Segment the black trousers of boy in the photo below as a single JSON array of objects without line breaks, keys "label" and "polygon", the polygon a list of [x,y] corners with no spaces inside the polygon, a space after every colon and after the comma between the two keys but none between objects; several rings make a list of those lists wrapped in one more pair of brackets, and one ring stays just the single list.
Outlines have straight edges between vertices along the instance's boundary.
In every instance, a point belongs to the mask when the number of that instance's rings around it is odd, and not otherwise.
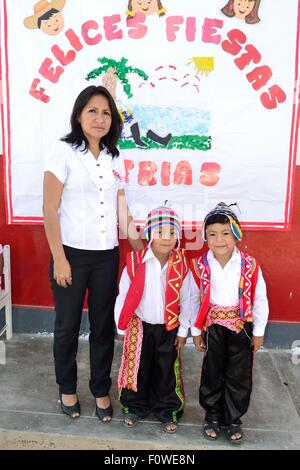
[{"label": "black trousers of boy", "polygon": [[[183,410],[184,398],[182,394],[182,382],[180,364],[176,372],[175,367],[175,362],[177,358],[177,351],[174,345],[178,330],[177,328],[168,332],[165,325],[152,325],[143,321],[143,338],[139,370],[137,380],[137,392],[123,388],[121,392],[120,399],[124,412],[135,414],[140,418],[144,418],[152,412],[163,423],[175,422],[183,415]],[[178,374],[176,381],[176,373]]]},{"label": "black trousers of boy", "polygon": [[245,323],[244,329],[237,333],[217,324],[211,325],[208,329],[205,336],[206,344],[206,351],[203,362],[201,381],[199,392],[199,400],[200,404],[206,411],[205,419],[207,422],[216,421],[227,425],[240,423],[240,417],[246,413],[248,409],[252,387],[252,371],[253,355],[251,346],[252,330],[252,323]]},{"label": "black trousers of boy", "polygon": [[77,367],[76,358],[78,346],[78,340],[83,307],[86,291],[88,291],[87,303],[90,328],[89,342],[90,352],[90,390],[94,397],[103,397],[108,395],[111,385],[110,374],[114,348],[114,307],[117,291],[117,283],[119,256],[118,247],[110,250],[80,250],[64,246],[64,250],[72,271],[72,285],[65,288],[57,285],[53,277],[53,259],[50,264],[50,279],[54,296],[56,315],[54,330],[54,355],[56,379],[61,394],[76,394],[77,378]]}]

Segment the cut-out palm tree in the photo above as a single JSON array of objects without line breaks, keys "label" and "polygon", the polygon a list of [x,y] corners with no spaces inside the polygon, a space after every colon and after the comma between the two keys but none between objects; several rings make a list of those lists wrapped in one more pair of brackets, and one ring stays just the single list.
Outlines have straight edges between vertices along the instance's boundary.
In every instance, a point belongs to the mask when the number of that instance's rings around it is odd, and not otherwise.
[{"label": "cut-out palm tree", "polygon": [[[148,144],[144,142],[141,138],[139,124],[134,118],[131,110],[117,99],[117,84],[119,80],[122,83],[123,89],[129,99],[133,96],[127,75],[134,72],[145,80],[148,80],[148,75],[143,70],[127,65],[128,60],[123,57],[118,61],[105,57],[96,59],[103,65],[97,69],[92,70],[87,76],[86,79],[88,80],[96,78],[102,74],[104,74],[102,78],[102,85],[110,92],[112,96],[117,102],[119,106],[119,110],[123,123],[129,126],[132,138],[137,146],[143,148],[147,148]],[[150,129],[147,132],[146,137],[152,141],[166,147],[171,138],[171,134],[162,137]]]},{"label": "cut-out palm tree", "polygon": [[128,59],[122,57],[120,61],[117,61],[113,59],[104,57],[96,59],[102,65],[88,73],[86,80],[94,79],[104,73],[109,73],[113,68],[113,71],[122,84],[124,92],[130,99],[133,95],[131,91],[131,86],[127,77],[131,73],[135,73],[141,77],[145,80],[148,80],[148,76],[143,70],[127,65]]}]

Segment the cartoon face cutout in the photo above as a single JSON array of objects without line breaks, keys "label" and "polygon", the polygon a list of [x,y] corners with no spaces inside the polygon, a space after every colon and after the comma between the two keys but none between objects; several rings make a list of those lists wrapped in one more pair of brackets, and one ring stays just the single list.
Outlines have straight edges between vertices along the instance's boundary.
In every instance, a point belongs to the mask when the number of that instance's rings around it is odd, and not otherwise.
[{"label": "cartoon face cutout", "polygon": [[55,35],[59,34],[62,30],[64,26],[64,18],[61,12],[58,12],[54,14],[47,20],[42,20],[41,23],[40,29],[45,33],[48,35]]},{"label": "cartoon face cutout", "polygon": [[236,17],[240,19],[244,19],[253,11],[255,4],[255,0],[234,0],[234,4],[233,6]]},{"label": "cartoon face cutout", "polygon": [[132,0],[132,11],[135,13],[142,13],[146,16],[148,16],[158,10],[158,1],[156,0]]}]

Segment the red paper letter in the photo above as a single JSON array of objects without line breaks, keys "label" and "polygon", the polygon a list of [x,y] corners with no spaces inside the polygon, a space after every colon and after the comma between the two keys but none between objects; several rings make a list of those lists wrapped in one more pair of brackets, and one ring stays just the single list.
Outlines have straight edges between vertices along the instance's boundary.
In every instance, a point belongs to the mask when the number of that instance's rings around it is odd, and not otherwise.
[{"label": "red paper letter", "polygon": [[258,90],[261,88],[266,85],[266,84],[272,76],[272,71],[269,66],[264,66],[256,67],[255,69],[246,75],[247,79],[251,83],[254,90]]},{"label": "red paper letter", "polygon": [[122,29],[117,31],[116,32],[117,26],[114,24],[121,21],[121,16],[119,15],[113,15],[108,17],[104,17],[104,27],[106,38],[109,41],[116,39],[122,39],[123,35]]},{"label": "red paper letter", "polygon": [[268,92],[265,92],[261,94],[261,101],[264,107],[268,109],[275,109],[277,106],[277,102],[279,103],[283,103],[286,99],[286,95],[284,91],[277,85],[273,85],[273,86],[269,88]]},{"label": "red paper letter", "polygon": [[222,28],[223,26],[223,20],[205,18],[202,29],[202,38],[203,42],[210,43],[219,44],[221,40],[221,35],[217,34],[214,33],[218,32],[216,28]]},{"label": "red paper letter", "polygon": [[128,160],[124,159],[125,173],[125,182],[128,183],[129,183],[129,171],[133,169],[134,168],[134,164],[132,160]]},{"label": "red paper letter", "polygon": [[192,183],[192,169],[190,163],[187,161],[180,161],[177,165],[175,170],[174,177],[174,184],[180,184],[191,185]]},{"label": "red paper letter", "polygon": [[247,40],[247,38],[245,34],[241,31],[237,29],[234,29],[229,31],[227,35],[229,40],[224,40],[221,45],[224,51],[232,55],[236,55],[241,51],[242,47],[240,44],[245,44]]},{"label": "red paper letter", "polygon": [[203,173],[200,177],[200,183],[205,186],[213,186],[217,184],[220,178],[216,175],[221,171],[221,166],[218,164],[214,162],[206,162],[202,164],[200,172]]},{"label": "red paper letter", "polygon": [[45,89],[41,87],[38,90],[37,87],[40,82],[40,80],[36,78],[36,79],[33,80],[29,93],[30,95],[39,100],[45,103],[47,103],[50,101],[50,97],[49,96],[44,94]]},{"label": "red paper letter", "polygon": [[164,162],[162,163],[161,172],[161,182],[163,186],[168,186],[170,185],[171,169],[171,163],[169,162]]},{"label": "red paper letter", "polygon": [[152,186],[157,184],[157,180],[154,176],[157,170],[157,165],[152,161],[143,161],[139,163],[138,183],[143,186]]},{"label": "red paper letter", "polygon": [[186,37],[189,42],[195,41],[196,25],[196,18],[194,17],[189,17],[187,18],[186,27]]},{"label": "red paper letter", "polygon": [[51,50],[53,54],[56,58],[61,64],[61,65],[65,66],[74,61],[76,54],[74,50],[69,50],[65,55],[64,53],[57,45],[53,45],[55,46],[52,46]]},{"label": "red paper letter", "polygon": [[261,59],[261,55],[254,46],[250,44],[245,46],[246,53],[242,54],[241,56],[234,60],[234,61],[236,65],[240,70],[244,70],[244,68],[252,62],[255,64],[259,63]]},{"label": "red paper letter", "polygon": [[136,29],[129,30],[128,33],[129,37],[133,39],[139,39],[144,38],[147,32],[147,26],[143,24],[141,24],[145,22],[145,15],[139,13],[134,16],[135,17],[127,18],[126,22],[128,27],[131,27]]},{"label": "red paper letter", "polygon": [[61,75],[64,71],[63,67],[59,66],[55,68],[51,67],[52,63],[53,63],[51,59],[47,58],[46,58],[42,64],[39,70],[39,73],[45,78],[53,83],[57,83],[58,82]]},{"label": "red paper letter", "polygon": [[172,42],[176,40],[175,30],[176,31],[180,30],[179,29],[178,25],[179,25],[183,24],[184,20],[183,16],[171,16],[166,18],[166,22],[167,40],[170,42]]},{"label": "red paper letter", "polygon": [[98,34],[93,38],[89,36],[89,30],[93,29],[96,30],[100,27],[99,26],[96,22],[91,20],[92,21],[88,21],[82,25],[81,32],[82,36],[84,40],[87,45],[95,45],[101,42],[102,38],[102,36],[100,33]]}]

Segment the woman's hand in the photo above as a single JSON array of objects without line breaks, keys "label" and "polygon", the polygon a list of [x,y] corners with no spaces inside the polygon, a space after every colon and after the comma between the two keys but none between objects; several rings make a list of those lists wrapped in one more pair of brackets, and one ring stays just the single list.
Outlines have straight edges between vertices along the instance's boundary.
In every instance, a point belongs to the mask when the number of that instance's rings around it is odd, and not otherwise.
[{"label": "woman's hand", "polygon": [[71,268],[69,263],[67,259],[65,257],[63,258],[58,260],[54,260],[53,276],[58,285],[67,288],[69,284],[70,286],[72,283],[72,277]]}]

